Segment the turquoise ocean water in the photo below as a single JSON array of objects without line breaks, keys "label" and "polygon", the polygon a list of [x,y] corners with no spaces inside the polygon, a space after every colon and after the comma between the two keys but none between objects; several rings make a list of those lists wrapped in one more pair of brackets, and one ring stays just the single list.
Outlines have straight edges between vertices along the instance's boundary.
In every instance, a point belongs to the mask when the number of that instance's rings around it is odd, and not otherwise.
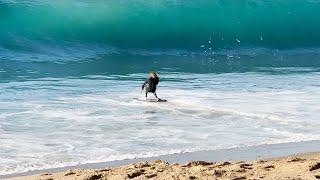
[{"label": "turquoise ocean water", "polygon": [[[319,120],[320,100],[320,0],[201,0],[197,1],[191,0],[131,0],[116,1],[112,0],[0,0],[0,175],[95,162],[100,162],[196,151],[310,140],[320,140],[320,124]],[[156,70],[161,78],[158,93],[160,97],[167,99],[168,103],[148,103],[135,100],[134,98],[143,98],[139,88],[150,70]]]}]

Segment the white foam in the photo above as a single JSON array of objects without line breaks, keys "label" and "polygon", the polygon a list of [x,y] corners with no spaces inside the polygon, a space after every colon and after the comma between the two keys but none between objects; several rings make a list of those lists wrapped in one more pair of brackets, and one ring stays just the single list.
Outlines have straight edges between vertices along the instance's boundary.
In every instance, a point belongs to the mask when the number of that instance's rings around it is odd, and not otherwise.
[{"label": "white foam", "polygon": [[179,74],[174,73],[164,75],[163,79],[171,79],[160,83],[158,95],[169,101],[165,103],[151,103],[133,100],[133,98],[144,98],[139,89],[141,82],[134,80],[143,76],[139,74],[133,74],[125,77],[93,76],[77,79],[43,79],[25,82],[12,82],[0,84],[0,156],[0,175],[88,163],[156,156],[161,155],[194,151],[266,144],[312,140],[320,140],[319,104],[320,94],[320,74],[314,73],[286,75],[272,75],[248,73],[238,74]]}]

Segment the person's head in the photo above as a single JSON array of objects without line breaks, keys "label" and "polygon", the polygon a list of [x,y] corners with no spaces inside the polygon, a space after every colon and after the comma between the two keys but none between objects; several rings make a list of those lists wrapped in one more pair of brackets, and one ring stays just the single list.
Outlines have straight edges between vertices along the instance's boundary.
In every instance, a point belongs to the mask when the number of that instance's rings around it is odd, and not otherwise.
[{"label": "person's head", "polygon": [[159,76],[155,73],[157,72],[152,71],[149,73],[149,77],[155,78]]}]

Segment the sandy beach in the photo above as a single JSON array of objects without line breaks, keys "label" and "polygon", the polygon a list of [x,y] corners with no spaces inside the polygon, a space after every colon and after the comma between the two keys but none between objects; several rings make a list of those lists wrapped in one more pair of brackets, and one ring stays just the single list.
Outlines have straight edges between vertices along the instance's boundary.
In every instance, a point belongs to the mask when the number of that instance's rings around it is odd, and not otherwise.
[{"label": "sandy beach", "polygon": [[308,153],[304,154],[292,155],[285,157],[266,160],[222,162],[193,161],[183,164],[173,163],[171,164],[161,160],[157,160],[150,162],[141,162],[113,168],[91,169],[74,169],[56,173],[45,173],[37,175],[12,178],[13,179],[30,180],[37,179],[41,180],[66,179],[86,179],[90,180],[97,179],[170,179],[230,179],[238,180],[243,179],[316,179],[320,178],[320,153]]}]

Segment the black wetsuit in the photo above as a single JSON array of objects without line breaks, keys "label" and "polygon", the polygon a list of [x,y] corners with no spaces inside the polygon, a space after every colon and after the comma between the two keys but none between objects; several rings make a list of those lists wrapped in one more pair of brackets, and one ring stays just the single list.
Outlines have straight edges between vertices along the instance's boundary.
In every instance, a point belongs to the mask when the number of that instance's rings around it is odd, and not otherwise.
[{"label": "black wetsuit", "polygon": [[152,77],[148,78],[144,83],[143,82],[142,89],[146,88],[146,98],[149,91],[150,92],[154,93],[157,98],[156,92],[155,94],[156,90],[156,86],[157,86],[159,82],[159,78],[157,77],[153,78]]}]

